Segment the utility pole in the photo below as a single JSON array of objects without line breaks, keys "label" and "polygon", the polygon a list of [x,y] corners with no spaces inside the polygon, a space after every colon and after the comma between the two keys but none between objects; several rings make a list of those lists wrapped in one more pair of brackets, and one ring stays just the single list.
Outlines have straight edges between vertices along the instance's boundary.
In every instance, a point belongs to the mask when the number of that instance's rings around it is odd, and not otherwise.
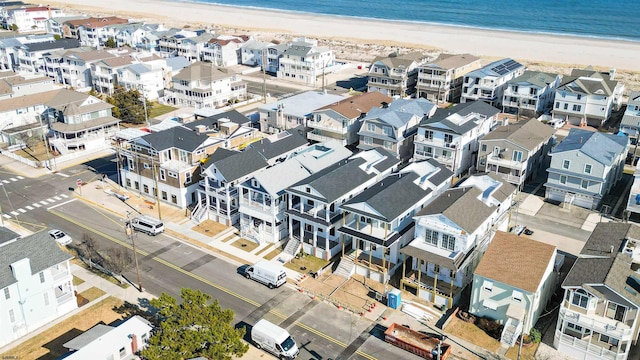
[{"label": "utility pole", "polygon": [[161,213],[160,199],[159,194],[158,181],[158,177],[157,164],[153,163],[153,159],[152,157],[153,176],[155,184],[155,190],[156,202],[158,210],[158,216],[159,220],[162,220]]},{"label": "utility pole", "polygon": [[266,66],[268,61],[267,50],[268,49],[263,49],[262,52],[262,64],[263,84],[262,90],[263,96],[263,103],[267,104],[266,87]]},{"label": "utility pole", "polygon": [[52,171],[51,164],[51,159],[49,149],[49,144],[47,140],[48,127],[48,125],[46,129],[43,129],[42,116],[39,116],[40,124],[43,137],[43,140],[47,157],[47,168]]},{"label": "utility pole", "polygon": [[130,217],[131,213],[130,211],[127,211],[127,220],[126,229],[125,231],[127,235],[130,239],[131,240],[134,257],[134,259],[136,271],[138,283],[138,289],[141,293],[143,288],[142,289],[141,277],[140,277],[138,261],[137,257],[137,253],[135,245],[135,235],[132,228],[131,221]]}]

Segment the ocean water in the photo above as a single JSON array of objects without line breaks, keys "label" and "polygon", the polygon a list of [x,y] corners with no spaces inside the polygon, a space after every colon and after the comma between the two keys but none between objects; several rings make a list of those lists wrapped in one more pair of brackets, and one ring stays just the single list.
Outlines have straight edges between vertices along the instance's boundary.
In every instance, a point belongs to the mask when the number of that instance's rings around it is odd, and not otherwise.
[{"label": "ocean water", "polygon": [[479,28],[555,34],[625,40],[640,41],[640,0],[468,0],[412,0],[396,1],[374,0],[277,0],[195,0],[196,2],[246,7],[321,14],[390,20],[420,22]]}]

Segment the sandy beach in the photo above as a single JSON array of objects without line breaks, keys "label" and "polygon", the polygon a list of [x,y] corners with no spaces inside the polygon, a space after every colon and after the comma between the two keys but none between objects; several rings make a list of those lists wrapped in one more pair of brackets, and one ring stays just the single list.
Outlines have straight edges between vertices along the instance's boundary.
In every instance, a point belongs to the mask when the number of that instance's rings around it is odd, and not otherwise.
[{"label": "sandy beach", "polygon": [[564,64],[568,67],[590,65],[634,72],[640,71],[640,42],[631,42],[575,37],[483,30],[459,27],[441,26],[404,22],[394,22],[260,10],[184,2],[156,0],[112,0],[96,5],[95,0],[54,0],[46,3],[69,12],[82,12],[93,15],[113,15],[163,23],[167,26],[184,26],[234,29],[238,32],[266,36],[273,34],[310,37],[357,44],[365,42],[445,51],[456,53],[468,52],[475,55],[494,58],[509,57],[528,63],[545,63]]}]

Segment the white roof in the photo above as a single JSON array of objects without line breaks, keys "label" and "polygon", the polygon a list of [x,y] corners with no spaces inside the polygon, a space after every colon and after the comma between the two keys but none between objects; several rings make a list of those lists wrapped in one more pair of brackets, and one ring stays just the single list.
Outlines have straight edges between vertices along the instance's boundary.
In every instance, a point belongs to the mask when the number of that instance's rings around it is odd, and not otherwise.
[{"label": "white roof", "polygon": [[283,112],[288,115],[292,115],[299,118],[302,118],[310,114],[315,110],[320,108],[340,101],[346,99],[343,96],[325,93],[317,91],[309,91],[289,97],[279,101],[263,106],[258,109],[262,112],[275,111],[280,107],[284,107]]},{"label": "white roof", "polygon": [[124,346],[130,347],[131,341],[129,334],[135,334],[139,338],[144,334],[148,334],[152,329],[149,323],[141,317],[136,315],[110,330],[105,332],[104,325],[95,332],[95,338],[89,333],[92,329],[62,345],[72,350],[78,350],[65,357],[65,359],[82,359],[105,358],[109,355],[114,353]]}]

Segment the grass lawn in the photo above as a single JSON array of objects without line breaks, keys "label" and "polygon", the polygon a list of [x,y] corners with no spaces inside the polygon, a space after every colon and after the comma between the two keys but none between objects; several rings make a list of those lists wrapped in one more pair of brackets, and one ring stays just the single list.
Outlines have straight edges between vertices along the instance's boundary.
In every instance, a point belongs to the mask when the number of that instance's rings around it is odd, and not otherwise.
[{"label": "grass lawn", "polygon": [[[520,360],[535,360],[535,353],[539,345],[538,342],[532,346],[528,348],[522,347],[521,355]],[[510,359],[514,360],[518,360],[518,350],[519,346],[517,344],[510,348],[505,355]]]},{"label": "grass lawn", "polygon": [[[296,271],[309,272],[315,272],[323,267],[328,264],[328,261],[323,260],[314,256],[306,255],[301,258],[293,258],[290,262],[285,264],[284,266]],[[302,268],[307,268],[303,270]]]},{"label": "grass lawn", "polygon": [[253,241],[242,238],[241,238],[230,244],[233,246],[240,249],[245,251],[250,252],[257,248],[259,244]]},{"label": "grass lawn", "polygon": [[221,241],[224,242],[225,242],[225,243],[229,241],[237,236],[239,236],[235,233],[232,234],[226,238]]},{"label": "grass lawn", "polygon": [[102,301],[49,328],[41,333],[0,355],[0,359],[28,359],[51,360],[56,359],[66,353],[68,350],[61,345],[63,344],[99,323],[109,324],[116,320],[121,319],[121,315],[112,310],[113,307],[122,305],[122,301],[113,297],[109,297]]},{"label": "grass lawn", "polygon": [[178,110],[178,108],[173,107],[166,105],[161,104],[157,102],[152,102],[152,105],[148,112],[148,117],[150,118],[154,118],[158,116],[166,114],[173,111]]},{"label": "grass lawn", "polygon": [[255,254],[258,256],[262,255],[261,254],[269,252],[274,249],[273,245],[270,245],[265,247]]},{"label": "grass lawn", "polygon": [[74,275],[73,276],[73,285],[76,286],[77,286],[85,282],[85,281],[78,277]]},{"label": "grass lawn", "polygon": [[489,336],[482,330],[473,324],[464,322],[455,316],[453,316],[450,323],[446,328],[445,331],[452,334],[452,335],[460,337],[490,351],[495,352],[501,347],[499,341]]},{"label": "grass lawn", "polygon": [[228,226],[219,223],[211,220],[205,220],[191,229],[207,236],[213,237],[228,228]]},{"label": "grass lawn", "polygon": [[92,287],[78,294],[83,297],[89,301],[92,301],[99,298],[100,297],[106,293],[104,291],[100,289],[95,287]]},{"label": "grass lawn", "polygon": [[[43,141],[40,141],[29,149],[26,147],[22,149],[15,152],[15,154],[25,158],[29,160],[36,161],[40,161],[47,160],[47,155],[45,146]],[[53,159],[53,153],[50,152],[49,155]]]},{"label": "grass lawn", "polygon": [[268,260],[272,260],[274,258],[282,252],[282,249],[277,248],[273,250],[266,255],[265,254],[264,259]]}]

